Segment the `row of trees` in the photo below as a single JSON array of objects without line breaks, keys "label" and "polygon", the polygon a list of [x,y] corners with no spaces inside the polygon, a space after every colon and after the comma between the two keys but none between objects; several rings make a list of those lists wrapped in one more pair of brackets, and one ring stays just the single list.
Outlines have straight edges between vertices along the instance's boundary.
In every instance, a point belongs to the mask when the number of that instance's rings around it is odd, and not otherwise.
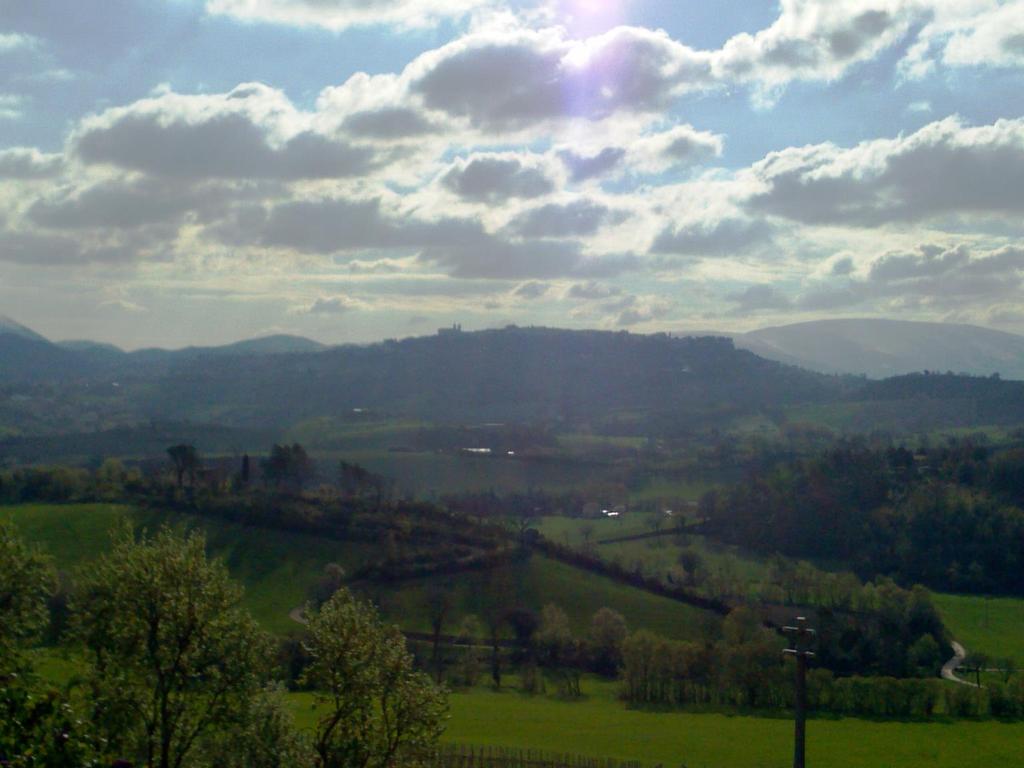
[{"label": "row of trees", "polygon": [[181,492],[188,491],[193,502],[197,493],[217,494],[249,488],[258,480],[264,489],[281,494],[296,494],[317,481],[331,486],[345,499],[373,499],[378,507],[392,493],[392,486],[385,478],[356,464],[340,461],[333,477],[319,472],[316,465],[301,444],[274,444],[267,455],[254,462],[247,454],[236,460],[220,459],[206,460],[193,444],[176,444],[166,450],[167,464],[162,467],[151,463],[129,466],[117,459],[107,459],[94,471],[79,467],[22,467],[0,471],[0,503],[11,503],[44,501],[99,500],[119,499],[126,494],[153,493],[169,485]]},{"label": "row of trees", "polygon": [[[793,668],[783,660],[781,641],[741,616],[727,618],[725,632],[732,640],[716,645],[670,641],[646,631],[633,632],[623,644],[622,698],[631,704],[698,708],[728,706],[755,709],[779,710],[793,706]],[[830,670],[819,668],[809,671],[807,683],[808,705],[813,712],[870,717],[930,718],[934,716],[1024,718],[1024,677],[1018,676],[978,688],[946,683],[937,678],[913,678],[837,676]]]},{"label": "row of trees", "polygon": [[155,768],[216,766],[225,768],[344,767],[376,768],[421,760],[431,754],[443,725],[446,704],[443,692],[414,667],[400,632],[383,625],[375,611],[342,588],[308,617],[309,629],[306,652],[311,660],[301,681],[315,691],[322,715],[311,740],[298,733],[282,703],[272,641],[240,606],[242,589],[230,580],[222,564],[206,560],[204,539],[196,533],[184,538],[168,529],[137,541],[128,527],[119,531],[108,554],[90,568],[72,595],[69,643],[85,661],[86,673],[64,689],[48,688],[33,675],[25,648],[45,625],[47,598],[56,584],[51,562],[19,540],[8,523],[0,525],[0,763],[24,768],[110,765],[113,760]]}]

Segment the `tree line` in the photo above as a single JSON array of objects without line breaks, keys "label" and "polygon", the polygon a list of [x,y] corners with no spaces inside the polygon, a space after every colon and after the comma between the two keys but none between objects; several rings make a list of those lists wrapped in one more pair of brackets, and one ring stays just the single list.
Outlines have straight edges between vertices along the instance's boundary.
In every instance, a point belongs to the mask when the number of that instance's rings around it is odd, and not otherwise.
[{"label": "tree line", "polygon": [[905,583],[920,583],[946,590],[1024,594],[1024,575],[1020,553],[1024,551],[1024,448],[997,452],[969,440],[952,440],[948,444],[915,453],[904,447],[874,448],[853,445],[839,446],[819,456],[756,472],[727,490],[708,493],[700,502],[708,533],[758,552],[845,561],[863,576],[890,575]]},{"label": "tree line", "polygon": [[[739,612],[726,620],[725,641],[717,644],[671,641],[644,630],[631,634],[622,645],[621,697],[631,705],[698,709],[732,707],[755,710],[782,710],[794,706],[793,667],[782,657],[782,641]],[[947,683],[935,677],[839,676],[828,669],[814,668],[807,675],[808,708],[816,713],[847,716],[898,718],[930,718],[934,717],[1024,719],[1024,676],[1015,676],[988,683],[983,689]]]}]

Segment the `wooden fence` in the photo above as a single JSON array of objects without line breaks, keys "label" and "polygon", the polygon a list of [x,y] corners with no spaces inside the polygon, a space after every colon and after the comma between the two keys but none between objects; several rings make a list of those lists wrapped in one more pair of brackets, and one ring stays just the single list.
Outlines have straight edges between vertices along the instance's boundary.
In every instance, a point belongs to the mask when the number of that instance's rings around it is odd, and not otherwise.
[{"label": "wooden fence", "polygon": [[626,761],[536,750],[515,749],[485,746],[461,745],[446,744],[441,746],[436,761],[436,768],[641,768],[641,763],[637,761]]}]

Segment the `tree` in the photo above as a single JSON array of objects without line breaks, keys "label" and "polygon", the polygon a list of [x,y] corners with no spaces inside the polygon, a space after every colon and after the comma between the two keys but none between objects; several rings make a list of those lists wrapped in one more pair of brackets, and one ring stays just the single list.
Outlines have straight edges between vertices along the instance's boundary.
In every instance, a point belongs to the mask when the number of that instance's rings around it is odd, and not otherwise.
[{"label": "tree", "polygon": [[463,618],[457,633],[459,648],[457,667],[458,678],[463,685],[470,687],[474,686],[477,682],[481,673],[481,665],[477,650],[474,646],[483,635],[483,628],[479,619],[474,615],[468,615]]},{"label": "tree", "polygon": [[275,444],[272,448],[269,456],[261,462],[264,479],[278,489],[284,486],[296,491],[301,489],[313,472],[313,464],[304,448],[296,442],[292,446]]},{"label": "tree", "polygon": [[614,675],[622,662],[622,646],[629,633],[625,618],[619,613],[604,606],[596,612],[592,618],[588,636],[588,643],[595,670],[606,675]]},{"label": "tree", "polygon": [[198,452],[194,445],[186,444],[181,444],[167,448],[167,453],[173,465],[179,489],[183,487],[185,474],[189,476],[190,484],[194,486],[196,473],[201,465],[201,460]]},{"label": "tree", "polygon": [[534,636],[540,624],[540,618],[535,612],[528,608],[522,607],[517,607],[506,612],[505,619],[513,630],[517,644],[523,657],[528,660],[532,661],[534,657]]},{"label": "tree", "polygon": [[556,675],[562,695],[575,698],[580,696],[580,661],[579,646],[573,636],[567,614],[556,604],[547,604],[541,609],[540,624],[535,637],[536,644],[541,656],[541,663],[549,668]]},{"label": "tree", "polygon": [[318,607],[327,601],[344,585],[346,574],[342,566],[336,563],[328,563],[324,568],[322,576],[311,589],[311,597],[314,607]]},{"label": "tree", "polygon": [[585,552],[590,553],[592,552],[592,540],[595,529],[594,524],[588,521],[582,524],[579,529],[583,540],[583,548]]},{"label": "tree", "polygon": [[490,660],[490,671],[494,688],[500,690],[502,681],[501,633],[505,623],[506,612],[513,595],[511,576],[506,566],[499,566],[489,571],[486,580],[476,595],[478,609],[486,628],[491,649]]},{"label": "tree", "polygon": [[96,764],[98,749],[94,735],[83,723],[62,692],[43,688],[33,678],[31,666],[22,653],[23,648],[38,636],[48,620],[48,599],[57,583],[50,560],[28,546],[18,537],[12,524],[0,520],[0,765],[22,768],[77,768]]},{"label": "tree", "polygon": [[374,499],[374,508],[379,511],[389,482],[382,476],[374,473],[357,464],[342,461],[339,462],[338,475],[339,485],[343,494],[349,498],[360,498],[368,493],[372,494]]},{"label": "tree", "polygon": [[425,674],[414,671],[412,658],[397,627],[384,625],[371,605],[357,601],[344,587],[316,612],[307,611],[309,626],[309,650],[312,661],[303,676],[303,682],[316,688],[318,702],[328,709],[317,725],[313,745],[322,768],[387,768],[399,764],[416,764],[430,757],[442,732],[447,709],[446,695]]},{"label": "tree", "polygon": [[106,500],[115,500],[123,496],[125,485],[131,480],[137,480],[137,472],[130,475],[120,460],[113,458],[107,458],[97,470],[95,477],[96,489],[99,496]]},{"label": "tree", "polygon": [[436,683],[440,684],[443,679],[443,662],[441,652],[441,644],[444,625],[453,609],[453,602],[449,584],[442,583],[432,585],[428,590],[427,601],[428,613],[431,627],[432,651],[432,665],[434,669]]},{"label": "tree", "polygon": [[91,566],[75,603],[76,632],[86,648],[97,723],[115,745],[149,768],[179,768],[190,763],[203,740],[220,730],[245,729],[253,698],[259,693],[264,677],[264,662],[273,655],[270,641],[240,607],[242,590],[229,579],[223,564],[206,560],[204,539],[200,533],[182,537],[166,527],[153,537],[135,542],[131,529],[125,525],[115,536],[110,553]]},{"label": "tree", "polygon": [[217,768],[297,768],[313,765],[313,756],[306,740],[296,729],[281,687],[273,686],[262,691],[249,703],[240,727],[229,728],[212,735],[203,748],[208,764]]},{"label": "tree", "polygon": [[21,650],[23,644],[35,636],[45,627],[48,617],[47,602],[56,585],[56,576],[51,563],[47,557],[27,546],[17,535],[14,527],[10,522],[0,520],[0,680],[15,672],[22,663]]},{"label": "tree", "polygon": [[938,643],[932,635],[926,634],[919,637],[908,650],[908,656],[910,664],[925,675],[934,675],[942,664],[942,652]]}]

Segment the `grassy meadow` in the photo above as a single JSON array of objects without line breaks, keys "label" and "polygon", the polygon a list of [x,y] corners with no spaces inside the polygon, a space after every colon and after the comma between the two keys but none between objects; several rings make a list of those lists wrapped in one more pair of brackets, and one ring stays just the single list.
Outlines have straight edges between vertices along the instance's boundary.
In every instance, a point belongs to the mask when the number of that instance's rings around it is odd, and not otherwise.
[{"label": "grassy meadow", "polygon": [[[784,768],[791,765],[792,725],[789,719],[734,715],[630,710],[616,699],[616,683],[585,679],[583,700],[567,702],[552,695],[528,696],[510,688],[497,692],[483,687],[450,695],[450,717],[444,740],[464,744],[518,747],[639,761],[648,766],[663,765],[690,768]],[[1024,724],[1004,724],[997,722],[880,722],[851,719],[812,719],[808,725],[808,765],[832,768],[1014,768],[1021,764],[1021,745],[1024,741]],[[317,714],[310,694],[292,694],[289,698],[298,722],[305,728],[313,728]]]},{"label": "grassy meadow", "polygon": [[[587,541],[583,531],[589,530],[589,540],[595,552],[606,560],[617,561],[628,568],[639,570],[649,575],[662,575],[677,564],[681,551],[690,550],[699,556],[705,569],[712,573],[727,574],[730,580],[750,584],[762,581],[766,576],[768,565],[766,559],[746,552],[737,547],[721,544],[699,535],[676,536],[672,535],[610,543],[599,543],[603,540],[651,533],[646,516],[627,514],[618,518],[585,519],[562,517],[544,517],[538,527],[543,534],[558,543],[579,548]],[[663,530],[669,529],[672,523],[666,522]]]},{"label": "grassy meadow", "polygon": [[[537,611],[547,603],[555,603],[566,611],[575,634],[585,634],[593,614],[602,607],[611,607],[623,614],[632,629],[645,628],[671,638],[683,640],[696,639],[716,633],[720,620],[714,614],[652,594],[535,554],[527,562],[515,564],[499,575],[506,604],[528,606]],[[482,615],[487,595],[487,577],[481,573],[471,572],[449,577],[435,577],[404,583],[399,590],[374,596],[385,616],[399,622],[403,629],[426,632],[429,628],[428,591],[442,584],[453,597],[454,610],[449,625],[453,630],[461,617],[469,614]]]},{"label": "grassy meadow", "polygon": [[[455,743],[529,748],[621,759],[636,759],[645,764],[694,768],[782,768],[790,763],[792,725],[787,718],[628,709],[617,697],[617,683],[586,677],[580,701],[561,700],[549,682],[547,694],[528,696],[511,687],[499,692],[483,687],[452,693],[445,740]],[[223,558],[234,576],[246,586],[246,605],[267,629],[282,633],[294,628],[286,613],[301,602],[326,563],[334,561],[352,567],[366,554],[363,546],[276,531],[272,532],[182,515],[149,514],[125,506],[94,504],[0,507],[0,517],[13,519],[24,536],[49,551],[65,571],[84,566],[107,550],[110,531],[123,520],[151,529],[168,520],[206,530],[212,555]],[[1021,765],[1024,723],[956,721],[912,722],[821,718],[809,722],[808,764],[833,768],[1008,768]],[[706,613],[613,582],[536,555],[503,575],[509,600],[537,608],[549,601],[561,604],[579,632],[596,609],[607,604],[623,612],[632,627],[648,627],[669,636],[687,638],[709,629]],[[937,594],[936,600],[955,636],[971,649],[1001,656],[1016,655],[1024,639],[1024,601],[996,599],[989,602],[986,621],[984,599]],[[408,629],[426,628],[426,593],[437,585],[426,579],[403,583],[400,589],[379,595],[386,615]],[[480,611],[482,575],[470,573],[450,579],[456,615]],[[78,666],[58,650],[42,649],[35,655],[38,674],[55,682],[67,681]],[[304,728],[312,728],[318,716],[309,693],[288,694],[293,713]],[[627,521],[598,521],[604,534]],[[690,546],[710,547],[694,540]]]},{"label": "grassy meadow", "polygon": [[[110,534],[122,520],[152,530],[165,523],[200,528],[206,533],[210,555],[224,560],[234,578],[245,587],[245,605],[267,630],[281,635],[297,629],[287,613],[305,602],[310,588],[321,577],[325,565],[334,561],[351,570],[375,555],[374,544],[344,542],[283,531],[271,531],[187,515],[144,512],[119,505],[87,504],[79,505],[25,505],[0,508],[0,516],[12,519],[23,536],[51,553],[60,569],[72,572],[100,556],[109,546]],[[593,614],[601,607],[610,606],[623,614],[632,628],[647,628],[676,639],[693,639],[715,629],[719,621],[713,614],[615,582],[538,555],[523,562],[515,562],[501,572],[503,602],[538,610],[551,601],[566,610],[575,631],[584,633]],[[428,593],[441,587],[452,595],[453,608],[447,631],[454,631],[464,615],[482,613],[487,579],[479,571],[450,576],[438,576],[365,590],[364,595],[378,604],[385,617],[408,631],[429,631]]]},{"label": "grassy meadow", "polygon": [[108,549],[111,532],[125,519],[135,527],[154,530],[164,523],[200,528],[206,533],[210,555],[223,559],[232,575],[245,586],[244,605],[269,632],[286,633],[296,627],[288,617],[289,611],[305,602],[309,588],[321,575],[326,564],[336,562],[351,569],[365,560],[366,549],[359,545],[281,531],[274,532],[188,515],[144,512],[123,506],[102,504],[77,505],[24,505],[0,508],[0,518],[11,519],[26,539],[39,545],[53,556],[59,569],[71,572],[97,558]]},{"label": "grassy meadow", "polygon": [[933,599],[954,639],[961,643],[970,652],[982,652],[995,659],[1013,659],[1018,666],[1024,665],[1024,599],[1014,598],[933,593]]}]

